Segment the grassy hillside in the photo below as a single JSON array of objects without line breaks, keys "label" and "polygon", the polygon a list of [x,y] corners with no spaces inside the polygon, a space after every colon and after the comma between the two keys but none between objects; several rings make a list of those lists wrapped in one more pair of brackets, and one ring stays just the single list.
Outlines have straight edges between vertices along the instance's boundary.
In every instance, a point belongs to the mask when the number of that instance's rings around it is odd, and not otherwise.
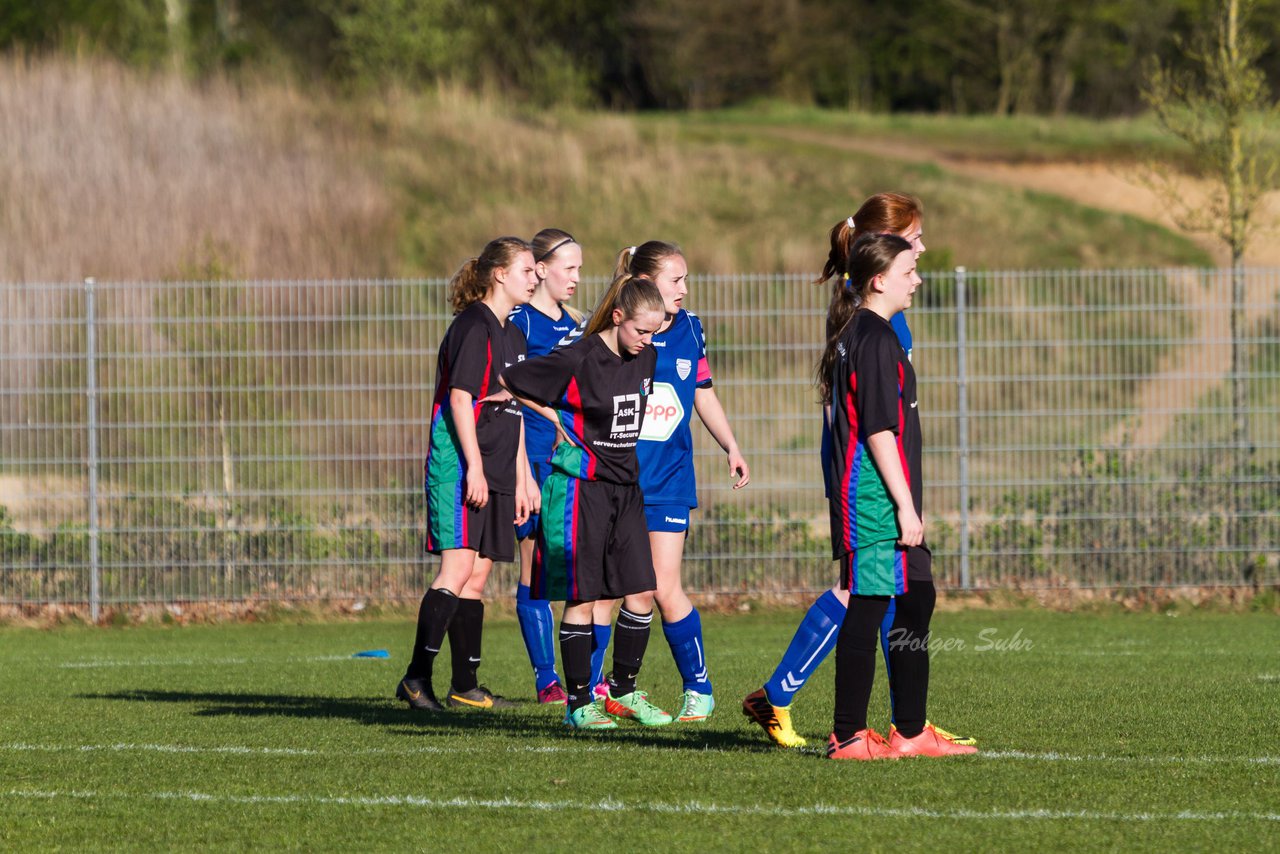
[{"label": "grassy hillside", "polygon": [[929,267],[965,264],[972,268],[1156,266],[1205,263],[1205,255],[1185,239],[1135,219],[958,176],[933,163],[913,164],[880,154],[839,151],[822,139],[802,142],[770,131],[802,127],[836,139],[851,132],[875,137],[888,149],[926,140],[1000,157],[1124,157],[1152,142],[1151,128],[1141,123],[1040,122],[908,117],[873,117],[807,110],[635,116],[535,110],[447,90],[350,101],[263,85],[200,85],[169,77],[147,77],[102,63],[10,62],[0,66],[0,126],[14,130],[0,139],[0,280],[197,278],[209,274],[269,278],[448,274],[490,237],[554,224],[575,231],[587,248],[587,273],[605,274],[620,247],[657,236],[684,244],[695,272],[811,271],[825,258],[825,231],[865,195],[888,188],[921,195],[928,209]]}]

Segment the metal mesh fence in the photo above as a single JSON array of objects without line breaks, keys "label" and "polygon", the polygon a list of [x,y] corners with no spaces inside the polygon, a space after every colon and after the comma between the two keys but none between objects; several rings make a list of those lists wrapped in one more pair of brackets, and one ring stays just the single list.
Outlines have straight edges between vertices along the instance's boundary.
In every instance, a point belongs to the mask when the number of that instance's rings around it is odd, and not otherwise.
[{"label": "metal mesh fence", "polygon": [[[0,285],[0,602],[99,604],[241,599],[416,598],[433,568],[422,552],[421,472],[438,343],[449,320],[442,280]],[[1280,271],[1251,269],[1233,320],[1230,271],[1177,270],[933,273],[910,312],[925,441],[926,523],[940,582],[951,587],[1019,588],[1280,584]],[[818,455],[819,416],[813,379],[828,292],[798,276],[756,275],[694,279],[688,301],[705,322],[717,390],[754,474],[751,487],[734,493],[722,452],[695,424],[700,505],[686,552],[686,586],[702,592],[791,591],[826,587],[834,578]],[[584,282],[578,303],[591,306],[604,283]],[[513,567],[498,571],[494,585],[513,583]]]}]

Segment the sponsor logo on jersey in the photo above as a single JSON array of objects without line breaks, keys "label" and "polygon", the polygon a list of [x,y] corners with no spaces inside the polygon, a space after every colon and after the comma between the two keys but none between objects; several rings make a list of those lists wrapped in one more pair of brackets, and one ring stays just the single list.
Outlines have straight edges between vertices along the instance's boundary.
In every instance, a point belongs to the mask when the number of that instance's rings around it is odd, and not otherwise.
[{"label": "sponsor logo on jersey", "polygon": [[689,359],[677,358],[675,365],[677,374],[681,380],[686,380],[689,376],[692,370],[692,361]]},{"label": "sponsor logo on jersey", "polygon": [[668,516],[664,515],[664,521],[668,523],[679,524],[687,524],[688,521],[687,518],[675,518]]},{"label": "sponsor logo on jersey", "polygon": [[646,398],[644,406],[645,417],[641,427],[640,438],[649,441],[668,441],[685,418],[685,410],[673,384],[655,381],[651,395]]},{"label": "sponsor logo on jersey", "polygon": [[635,435],[639,428],[642,412],[640,395],[634,394],[613,396],[613,418],[611,426],[611,438],[616,439]]}]

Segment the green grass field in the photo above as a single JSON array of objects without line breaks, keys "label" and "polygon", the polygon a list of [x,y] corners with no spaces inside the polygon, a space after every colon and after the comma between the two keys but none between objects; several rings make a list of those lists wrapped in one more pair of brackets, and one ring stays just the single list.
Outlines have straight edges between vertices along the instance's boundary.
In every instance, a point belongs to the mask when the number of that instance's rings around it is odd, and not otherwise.
[{"label": "green grass field", "polygon": [[[799,616],[789,611],[709,617],[705,620],[720,709],[708,724],[576,735],[563,731],[557,710],[535,706],[514,619],[491,620],[482,678],[496,691],[528,702],[516,711],[414,715],[389,699],[413,633],[408,621],[40,630],[0,629],[0,848],[416,848],[570,849],[594,845],[660,850],[743,849],[949,850],[1045,848],[1265,849],[1280,844],[1280,749],[1274,724],[1280,707],[1280,623],[1267,614],[1063,614],[1024,610],[941,613],[935,619],[931,717],[946,727],[980,737],[978,757],[866,764],[829,762],[817,750],[829,729],[833,663],[829,660],[795,704],[796,723],[812,747],[795,753],[773,748],[738,713],[739,698],[765,678]],[[657,636],[641,680],[662,703],[673,704],[678,686],[666,647]],[[883,678],[872,701],[873,719],[886,728]],[[378,647],[391,649],[391,660],[352,659],[351,652]]]}]

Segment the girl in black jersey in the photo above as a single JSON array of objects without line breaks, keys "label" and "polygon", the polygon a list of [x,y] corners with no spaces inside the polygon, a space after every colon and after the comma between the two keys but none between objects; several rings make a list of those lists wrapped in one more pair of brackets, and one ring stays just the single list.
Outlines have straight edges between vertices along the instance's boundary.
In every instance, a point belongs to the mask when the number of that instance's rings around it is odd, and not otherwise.
[{"label": "girl in black jersey", "polygon": [[651,337],[666,318],[661,294],[651,281],[629,277],[617,287],[612,305],[597,311],[582,337],[571,345],[507,369],[500,379],[524,405],[555,423],[558,441],[553,454],[552,473],[543,485],[532,588],[534,598],[565,600],[559,639],[567,693],[566,725],[576,729],[612,729],[618,725],[594,703],[591,667],[593,602],[603,599],[623,599],[614,634],[614,667],[609,690],[614,713],[651,727],[671,723],[671,716],[651,703],[635,685],[649,636],[656,584],[644,512],[636,450],[657,360]]},{"label": "girl in black jersey", "polygon": [[529,301],[537,282],[530,246],[518,237],[492,240],[477,258],[469,259],[450,281],[450,298],[456,314],[441,343],[424,478],[427,505],[427,550],[441,556],[440,569],[422,600],[411,662],[395,693],[415,709],[442,710],[432,688],[433,663],[447,631],[450,640],[453,674],[447,702],[450,706],[486,708],[511,704],[479,685],[475,674],[481,659],[482,591],[494,561],[514,560],[514,523],[522,522],[531,512],[520,407],[498,381],[503,369],[525,358],[525,337],[507,318],[514,307]]},{"label": "girl in black jersey", "polygon": [[[921,430],[914,370],[890,322],[892,317],[909,307],[920,281],[911,242],[891,233],[859,236],[848,255],[847,284],[833,292],[827,323],[827,344],[817,373],[821,399],[830,412],[831,454],[826,462],[834,557],[841,562],[842,586],[849,591],[849,605],[837,639],[834,726],[826,749],[829,758],[862,760],[918,756],[946,756],[977,752],[976,748],[951,741],[922,726],[910,737],[895,731],[888,742],[867,724],[867,705],[872,686],[879,629],[891,598],[908,593],[907,550],[924,542]],[[897,680],[898,701],[918,710],[922,724],[928,677],[927,668]]]}]

